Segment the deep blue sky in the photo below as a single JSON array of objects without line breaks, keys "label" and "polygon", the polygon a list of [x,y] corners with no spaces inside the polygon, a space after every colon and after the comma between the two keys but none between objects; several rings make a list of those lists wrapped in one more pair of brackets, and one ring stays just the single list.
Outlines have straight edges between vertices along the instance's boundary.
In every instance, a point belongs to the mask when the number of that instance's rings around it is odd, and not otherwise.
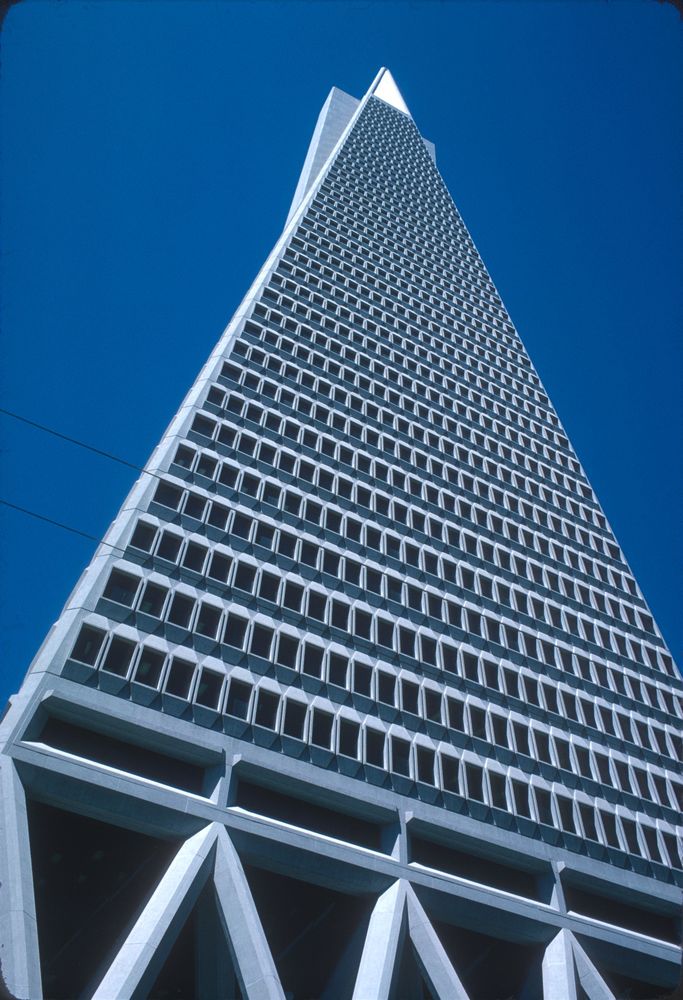
[{"label": "deep blue sky", "polygon": [[[1,43],[2,405],[138,463],[143,464],[280,232],[319,109],[333,84],[360,98],[381,65],[389,65],[422,133],[436,143],[438,165],[542,377],[668,642],[680,661],[683,633],[680,611],[681,392],[683,308],[682,19],[671,4],[643,2],[264,2],[148,2],[25,2],[11,8],[3,26]],[[0,700],[14,689],[93,551],[94,544],[0,507],[4,545],[0,570],[3,652]],[[100,536],[113,518],[135,474],[1,417],[2,497]]]}]

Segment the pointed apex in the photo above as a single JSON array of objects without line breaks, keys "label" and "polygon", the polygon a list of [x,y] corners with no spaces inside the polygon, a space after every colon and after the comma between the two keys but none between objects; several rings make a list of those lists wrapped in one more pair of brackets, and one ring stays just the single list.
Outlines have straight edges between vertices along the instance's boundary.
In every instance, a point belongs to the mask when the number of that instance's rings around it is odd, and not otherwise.
[{"label": "pointed apex", "polygon": [[411,117],[410,112],[397,86],[391,73],[388,69],[381,70],[376,84],[373,90],[373,96],[379,98],[403,113]]}]

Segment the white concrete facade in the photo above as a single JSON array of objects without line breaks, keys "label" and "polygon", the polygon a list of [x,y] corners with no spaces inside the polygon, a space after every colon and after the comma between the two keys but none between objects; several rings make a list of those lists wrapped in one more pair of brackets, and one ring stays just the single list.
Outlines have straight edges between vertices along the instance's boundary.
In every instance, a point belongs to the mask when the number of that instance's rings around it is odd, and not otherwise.
[{"label": "white concrete facade", "polygon": [[[547,397],[390,73],[382,69],[361,101],[333,89],[319,117],[285,229],[54,625],[0,725],[3,792],[0,852],[0,962],[10,996],[155,997],[191,961],[195,996],[404,998],[607,999],[626,989],[673,989],[680,970],[681,679]],[[110,911],[119,928],[80,979],[65,960]],[[263,903],[264,872],[293,895],[290,918],[281,898]],[[155,865],[159,864],[124,914],[127,888]],[[118,854],[114,830],[130,838],[131,855]],[[45,836],[45,817],[55,817],[55,845]],[[48,912],[64,906],[63,935]],[[296,906],[310,917],[297,929]]]}]

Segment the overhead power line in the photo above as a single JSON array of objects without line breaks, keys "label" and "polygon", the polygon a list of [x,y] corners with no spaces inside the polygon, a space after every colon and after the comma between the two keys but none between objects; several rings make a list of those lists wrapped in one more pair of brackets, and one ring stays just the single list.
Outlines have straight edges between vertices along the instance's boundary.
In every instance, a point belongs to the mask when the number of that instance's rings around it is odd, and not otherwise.
[{"label": "overhead power line", "polygon": [[[0,414],[10,417],[27,425],[75,445],[137,471],[145,471],[144,467],[121,458],[109,452],[91,445],[87,443],[23,416],[7,409],[0,407]],[[148,473],[152,476],[156,473]]]},{"label": "overhead power line", "polygon": [[0,498],[0,504],[41,521],[57,527],[100,544],[105,544],[114,549],[125,551],[122,547],[105,542],[104,540],[87,532],[33,511],[29,509]]}]

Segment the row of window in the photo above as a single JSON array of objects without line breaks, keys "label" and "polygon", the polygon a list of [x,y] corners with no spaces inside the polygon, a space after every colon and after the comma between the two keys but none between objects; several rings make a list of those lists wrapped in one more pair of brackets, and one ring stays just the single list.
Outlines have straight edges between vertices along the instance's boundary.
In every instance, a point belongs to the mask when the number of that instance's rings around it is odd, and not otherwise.
[{"label": "row of window", "polygon": [[[453,306],[448,312],[445,324],[424,315],[416,316],[414,322],[422,329],[428,329],[441,340],[453,337],[453,317],[463,322],[462,334],[467,334],[461,345],[476,354],[481,349],[491,352],[494,357],[504,354],[519,365],[532,367],[499,299],[493,304],[487,295],[481,298],[472,295],[458,283],[457,267],[462,267],[462,259],[454,268],[452,259],[461,255],[457,249],[451,253],[451,263],[427,259],[417,247],[413,234],[408,236],[400,223],[395,232],[387,221],[388,211],[373,198],[371,209],[348,186],[328,177],[316,196],[310,210],[312,219],[324,212],[324,218],[337,221],[337,241],[342,244],[344,237],[339,234],[349,227],[368,233],[365,257],[353,258],[353,264],[361,263],[365,282],[378,284],[385,282],[387,269],[408,268],[411,276],[420,277],[425,283],[454,289]],[[531,369],[527,378],[539,391],[537,398],[542,407],[547,408],[549,403],[537,375]],[[319,255],[323,261],[328,260],[333,269],[347,271],[348,261],[340,260],[333,254],[328,254],[321,248]],[[403,322],[404,309],[398,315],[395,307],[387,318],[388,327]],[[375,222],[371,231],[366,225],[368,210],[377,218],[383,215],[385,222]],[[343,191],[348,197],[341,206],[334,193]],[[294,259],[289,247],[284,256]],[[376,236],[381,236],[381,244],[375,241]]]},{"label": "row of window", "polygon": [[[510,621],[499,622],[482,614],[478,608],[451,601],[440,593],[384,572],[375,565],[363,563],[347,554],[343,557],[331,549],[292,535],[240,511],[234,513],[232,524],[239,539],[298,562],[300,569],[308,568],[335,580],[350,593],[400,606],[400,613],[419,620],[423,617],[430,619],[432,628],[442,631],[444,622],[471,635],[478,635],[509,647],[589,682],[658,710],[671,713],[683,712],[683,707],[669,690],[648,683],[641,676],[610,668],[565,647],[554,645],[533,634],[520,629]],[[168,562],[178,563],[188,570],[249,593],[257,592],[263,599],[280,602],[280,588],[273,583],[256,584],[257,564],[243,559],[239,565],[249,564],[251,569],[239,571],[232,570],[231,552],[209,547],[195,537],[187,540],[171,527],[159,533],[148,521],[138,521],[130,545]],[[501,581],[475,574],[469,567],[462,564],[457,567],[457,584],[474,594],[482,593],[513,609],[521,602],[523,592],[512,590]],[[303,604],[303,598],[290,610],[301,611]],[[285,493],[281,509],[288,510],[288,499]],[[274,575],[264,568],[260,573],[270,578]],[[528,601],[538,603],[536,596],[528,595]]]},{"label": "row of window", "polygon": [[[364,116],[325,181],[343,181],[361,201],[366,213],[360,212],[360,226],[365,221],[372,226],[368,233],[371,237],[387,231],[391,237],[401,238],[407,255],[416,243],[422,253],[422,258],[450,284],[463,293],[476,292],[476,300],[486,300],[491,303],[493,312],[507,318],[474,245],[437,171],[430,165],[413,163],[413,172],[417,171],[422,178],[425,191],[437,190],[440,196],[438,206],[433,201],[428,205],[422,198],[419,210],[409,216],[404,204],[398,207],[385,195],[392,187],[393,176],[379,183],[365,184],[361,193],[358,182],[353,183],[353,162],[359,158],[353,148],[364,151],[366,160],[372,161],[381,145],[385,156],[391,157],[395,170],[400,170],[403,163],[411,163],[409,149],[415,142],[383,133],[373,135],[370,147],[364,142],[363,133],[367,133],[367,120]],[[344,192],[333,199],[333,203],[347,208],[349,203]],[[470,273],[471,282],[462,274],[463,266]],[[347,161],[352,170],[343,170]]]},{"label": "row of window", "polygon": [[[480,284],[475,294],[462,284],[459,272],[466,259],[469,267],[473,262],[486,274],[484,266],[469,239],[470,247],[464,247],[461,242],[453,242],[446,255],[434,254],[416,239],[414,231],[387,205],[371,192],[358,193],[349,181],[340,176],[327,175],[310,208],[325,212],[326,217],[367,232],[368,238],[373,241],[364,261],[367,272],[382,277],[388,261],[406,262],[412,273],[438,285],[451,288],[456,296],[454,300],[474,330],[470,333],[477,343],[495,351],[500,344],[511,350],[516,357],[523,349],[502,302],[497,295],[491,296]],[[379,245],[374,240],[380,235],[383,239]],[[372,224],[372,228],[363,225],[367,222]]]},{"label": "row of window", "polygon": [[[516,488],[538,498],[551,478],[556,488],[551,494],[553,503],[602,529],[607,527],[589,487],[545,465],[530,454],[522,454],[484,434],[479,428],[493,429],[494,421],[485,415],[472,420],[466,408],[426,386],[421,394],[403,395],[395,388],[399,381],[386,378],[383,365],[372,362],[352,378],[354,383],[365,395],[358,396],[342,389],[339,383],[334,388],[325,380],[317,382],[319,370],[338,381],[345,370],[339,364],[340,352],[327,335],[300,327],[301,337],[295,342],[280,333],[248,321],[242,339],[235,344],[234,351],[262,375],[261,367],[266,366],[281,379],[290,379],[310,392],[335,399],[339,394],[339,404],[359,413],[368,413],[381,431],[386,434],[385,423],[411,441],[415,439],[466,463],[472,468],[490,468],[490,477],[513,483]],[[254,308],[254,316],[267,317],[270,326],[289,328],[288,321],[271,309],[257,303]],[[439,434],[402,418],[406,413],[432,422]],[[267,345],[266,354],[255,347],[248,349],[248,344],[259,340]],[[312,353],[302,338],[319,347],[326,355]],[[471,427],[451,418],[454,409]],[[438,412],[426,405],[425,399],[440,406],[443,412]],[[372,380],[366,374],[380,374],[382,381]],[[462,445],[465,440],[475,445],[475,451]],[[480,453],[487,451],[496,455],[496,461]],[[554,495],[558,490],[567,496],[555,499]],[[574,493],[582,497],[581,505],[574,500]],[[290,358],[296,358],[296,366],[288,365]],[[499,465],[498,458],[504,459],[509,465]],[[444,428],[450,436],[442,440]],[[454,445],[465,447],[461,454]],[[368,398],[368,393],[377,398],[374,402]]]},{"label": "row of window", "polygon": [[[443,478],[432,475],[426,483],[424,471],[407,475],[395,460],[374,458],[364,450],[359,450],[350,437],[348,445],[304,426],[301,419],[289,418],[232,394],[228,402],[240,411],[229,421],[218,421],[215,416],[200,412],[195,415],[191,431],[215,443],[215,447],[237,452],[246,460],[258,454],[259,460],[307,483],[314,483],[329,492],[334,488],[348,500],[355,493],[367,498],[368,502],[359,505],[384,513],[391,508],[391,516],[408,526],[406,503],[433,506],[438,514],[425,520],[425,513],[418,509],[411,516],[427,525],[431,538],[475,555],[482,549],[487,553],[483,559],[540,584],[544,578],[544,568],[526,560],[527,548],[554,566],[561,559],[573,572],[577,571],[635,596],[638,592],[631,576],[600,562],[591,548],[591,556],[550,539],[545,514],[537,508],[529,508],[522,501],[523,514],[534,514],[536,524],[544,518],[543,531],[534,531],[515,522],[505,508],[486,509],[482,504],[506,499],[502,492],[449,466],[440,467]],[[398,498],[391,502],[386,490],[368,490],[364,483],[356,484],[341,474],[334,479],[334,464],[349,468],[354,476],[358,474],[386,485]],[[571,577],[559,577],[555,570],[546,567],[547,587],[557,592],[572,594],[576,589]],[[439,481],[463,488],[485,487],[487,494],[483,499],[478,493],[461,497],[438,485]],[[237,432],[236,423],[261,420],[257,437],[248,431]],[[477,534],[472,534],[455,526],[454,519],[470,522]],[[295,453],[305,449],[316,456],[316,465]],[[510,543],[524,549],[524,556],[510,548]],[[578,528],[583,543],[590,537]],[[508,493],[508,502],[511,506],[514,498]]]},{"label": "row of window", "polygon": [[[583,475],[580,465],[571,455],[550,447],[543,436],[531,436],[514,427],[521,419],[522,401],[519,396],[481,376],[476,376],[477,390],[469,388],[465,382],[442,373],[437,367],[416,362],[405,354],[390,347],[380,338],[374,338],[371,349],[381,360],[372,362],[381,378],[386,378],[397,371],[400,384],[411,393],[420,396],[420,390],[431,384],[437,392],[446,392],[451,400],[448,410],[457,408],[457,395],[474,407],[476,423],[487,410],[494,410],[498,418],[508,422],[504,432],[505,437],[516,442],[523,448],[537,454],[542,454],[562,468],[567,468],[579,476]],[[262,295],[267,302],[291,313],[304,316],[308,322],[315,323],[320,315],[313,306],[317,306],[325,315],[320,324],[337,337],[350,339],[350,325],[363,329],[369,329],[368,322],[358,310],[360,305],[359,300],[347,292],[339,302],[327,296],[310,294],[311,306],[304,304],[309,296],[303,294],[304,289],[298,289],[296,299],[268,286]],[[385,312],[372,308],[367,313],[373,317],[375,330],[382,322]],[[294,237],[293,246],[307,251],[308,245]],[[513,406],[504,406],[497,403],[497,399],[502,399]],[[462,378],[465,369],[459,368],[458,373]]]},{"label": "row of window", "polygon": [[[592,614],[591,594],[601,616],[625,607],[606,597],[515,554],[511,560],[508,551],[433,517],[371,491],[340,476],[335,478],[329,469],[299,460],[285,450],[277,453],[266,444],[269,454],[264,457],[264,444],[259,445],[259,460],[278,465],[288,477],[296,471],[299,479],[313,479],[319,489],[338,496],[355,497],[357,506],[380,509],[382,515],[411,528],[411,537],[418,541],[423,537],[430,547],[420,546],[369,521],[364,522],[336,507],[327,506],[290,488],[286,490],[249,472],[239,474],[239,467],[228,461],[219,464],[215,456],[202,454],[195,467],[204,478],[216,475],[220,485],[238,490],[309,524],[313,533],[324,527],[328,539],[337,536],[365,549],[377,560],[383,556],[402,562],[409,572],[426,572],[449,584],[475,591],[475,573],[457,568],[457,564],[431,547],[447,545],[450,552],[458,548],[466,557],[474,557],[573,599],[579,598]],[[533,619],[532,626],[547,624],[554,631],[559,629],[611,653],[655,668],[658,663],[656,650],[605,625],[542,600],[500,581],[494,594],[489,575],[480,574],[479,581],[484,596],[501,601],[512,609]],[[248,538],[242,527],[235,532],[228,507],[191,492],[185,496],[180,487],[163,480],[158,486],[155,501],[220,529]],[[180,445],[174,461],[186,469],[194,464],[195,454],[188,446]],[[193,429],[205,437],[217,431],[201,413],[194,418]],[[244,433],[236,442],[238,453],[257,448],[257,440]],[[635,627],[652,626],[651,618],[642,613],[637,620],[631,607],[627,619]],[[217,437],[226,440],[224,429],[234,442],[237,435],[231,425],[221,425]],[[272,530],[270,539],[258,543],[273,547]],[[315,542],[306,543],[312,552],[317,551]],[[316,567],[318,559],[306,562]],[[467,581],[459,579],[467,571]]]},{"label": "row of window", "polygon": [[[427,664],[499,691],[508,697],[536,706],[552,714],[626,740],[645,750],[683,760],[683,749],[674,734],[642,718],[628,715],[569,690],[482,658],[413,628],[404,622],[397,624],[386,615],[373,613],[368,606],[358,607],[262,569],[242,560],[235,560],[230,577],[234,589],[244,594],[257,593],[261,600],[299,617],[302,626],[310,630],[313,622],[339,630],[341,642],[353,637],[356,648],[367,647],[369,655],[378,655],[387,663],[395,659],[397,665],[416,660],[422,670]],[[249,629],[249,621],[236,610],[209,598],[201,600],[181,588],[171,589],[154,578],[145,580],[115,567],[111,573],[102,595],[110,600],[211,640],[294,669],[303,669],[303,661],[298,662],[299,639],[286,633],[278,641],[274,629],[262,623]],[[367,688],[358,691],[349,677],[349,656],[340,652],[336,657],[337,669],[324,677],[318,670],[317,678],[380,701],[370,678]],[[438,715],[430,712],[426,717],[463,731],[439,709]],[[322,669],[323,647],[315,647],[319,652]]]},{"label": "row of window", "polygon": [[[564,554],[564,544],[540,534],[536,537],[524,524],[529,521],[551,535],[562,535],[592,552],[591,558],[602,548],[610,559],[619,559],[619,548],[608,539],[604,541],[585,529],[579,505],[565,500],[566,508],[576,521],[568,521],[544,510],[537,502],[550,505],[554,497],[550,492],[530,481],[530,494],[537,500],[530,503],[504,487],[505,483],[519,487],[525,479],[487,462],[485,474],[491,482],[481,477],[478,462],[472,461],[473,453],[462,445],[450,445],[449,458],[454,457],[462,465],[462,470],[428,457],[425,453],[377,432],[368,424],[366,408],[350,417],[330,407],[330,400],[313,403],[306,391],[293,393],[270,378],[263,378],[230,362],[224,362],[219,378],[241,385],[244,395],[212,385],[207,394],[206,409],[230,414],[230,422],[249,421],[260,426],[271,437],[286,437],[291,443],[321,452],[334,460],[340,455],[346,455],[346,464],[352,463],[381,482],[421,498],[426,495],[441,512],[468,520],[494,534],[503,534],[518,544],[536,548],[543,554],[579,567],[580,554],[571,549]],[[208,416],[203,429],[192,427],[210,438],[216,435],[216,426]],[[438,486],[439,481],[459,486],[465,495],[457,497]],[[296,410],[299,419],[288,418],[273,410],[274,404]],[[318,434],[311,422],[336,432],[334,439]],[[422,477],[407,480],[401,465]],[[444,443],[436,435],[428,434],[429,443]],[[428,468],[431,472],[431,483],[425,484],[423,474]],[[289,364],[282,373],[288,378],[295,370]],[[231,441],[229,428],[220,442],[226,444]],[[268,364],[269,371],[280,362],[270,357]],[[382,459],[372,458],[372,449],[382,453]],[[248,393],[254,393],[261,402],[251,402]],[[301,385],[306,388],[306,375],[301,374]],[[347,445],[347,441],[356,451],[349,454]],[[339,403],[335,390],[332,405]]]},{"label": "row of window", "polygon": [[[437,172],[432,166],[420,171],[426,190],[438,190],[440,197],[438,206],[433,202],[429,205],[421,198],[419,207],[413,212],[413,199],[397,204],[397,199],[384,196],[394,187],[393,178],[361,186],[354,174],[355,148],[376,155],[378,146],[382,146],[385,155],[393,157],[396,169],[401,170],[400,160],[407,158],[409,143],[392,141],[389,135],[373,135],[374,152],[365,144],[364,133],[369,132],[365,112],[347,143],[325,178],[323,191],[331,184],[341,186],[343,191],[336,194],[335,202],[344,206],[348,204],[345,188],[349,188],[366,210],[366,219],[374,226],[368,235],[372,236],[382,229],[380,214],[387,219],[389,234],[403,237],[408,247],[411,238],[418,245],[425,262],[457,282],[457,287],[466,292],[470,289],[478,293],[478,298],[486,298],[503,318],[507,318],[505,313],[497,307],[498,299],[469,235]],[[455,259],[459,270],[465,260],[469,263],[473,282],[468,282],[466,291],[463,278],[453,266]],[[397,162],[396,145],[402,146]],[[347,162],[351,170],[344,169]]]},{"label": "row of window", "polygon": [[[327,298],[335,294],[338,299],[340,288],[346,290],[342,300],[360,313],[367,313],[378,306],[382,312],[381,326],[385,337],[406,353],[406,357],[413,355],[441,369],[444,373],[478,381],[480,371],[487,379],[486,388],[495,396],[501,396],[504,387],[516,394],[525,394],[525,383],[518,381],[519,367],[508,360],[492,356],[490,351],[483,352],[487,360],[471,355],[467,349],[470,344],[464,324],[457,321],[458,334],[452,334],[449,339],[443,339],[444,329],[440,328],[440,340],[429,334],[422,334],[422,341],[428,338],[429,348],[421,346],[419,337],[411,338],[412,326],[406,337],[387,332],[396,326],[397,321],[393,314],[396,299],[406,301],[407,297],[387,283],[386,275],[381,280],[367,273],[364,261],[338,244],[347,241],[333,233],[328,227],[315,223],[307,227],[304,222],[297,232],[297,239],[307,239],[306,250],[311,245],[323,246],[341,258],[330,258],[337,270],[322,266],[320,271],[328,280],[316,276],[315,272],[289,268],[286,262],[281,262],[272,278],[273,284],[281,287],[284,293],[299,299],[312,298],[315,305],[322,305]],[[535,432],[545,437],[554,434],[548,427],[534,424]],[[459,310],[454,309],[453,316],[463,316]],[[292,277],[280,276],[288,271]]]},{"label": "row of window", "polygon": [[[239,483],[245,499],[255,496],[293,519],[301,519],[312,533],[324,525],[327,538],[331,540],[335,535],[365,546],[369,550],[403,562],[408,570],[411,565],[444,579],[448,583],[502,605],[532,620],[528,623],[535,629],[540,624],[558,630],[654,668],[658,663],[656,651],[631,637],[629,645],[624,636],[573,612],[481,572],[477,574],[465,564],[443,559],[440,564],[423,551],[421,564],[416,545],[361,521],[353,516],[328,507],[292,489],[284,490],[265,481],[262,490],[256,475],[245,471]],[[319,571],[334,575],[339,573],[339,555],[314,541],[302,539],[298,547],[286,537],[276,536],[277,524],[254,520],[246,513],[233,511],[214,501],[208,514],[207,523],[247,541],[278,552]],[[506,640],[517,635],[517,628],[510,623],[510,634],[500,634],[497,621],[491,620],[487,631],[477,622],[469,626],[473,633],[529,655],[537,655],[536,637],[516,638],[511,647]],[[401,604],[402,580],[370,566],[363,576],[370,576],[369,590]],[[164,482],[157,489],[155,500],[176,510],[181,509],[180,489]],[[183,512],[199,520],[207,516],[208,502],[190,493],[182,507]],[[430,609],[423,604],[424,613],[441,621],[446,620],[440,595],[432,595]],[[176,453],[176,463],[186,467],[193,464],[195,456],[187,446],[181,445]],[[447,602],[449,623],[462,628],[459,608]],[[346,567],[350,567],[347,582],[358,584],[357,561],[347,556]],[[556,661],[555,651],[543,651],[541,659],[550,665]],[[414,530],[424,533],[428,527],[423,521],[413,524]]]},{"label": "row of window", "polygon": [[[297,231],[297,235],[339,256],[330,258],[336,269],[333,279],[337,287],[343,286],[365,303],[366,312],[370,303],[378,304],[385,310],[387,319],[383,326],[390,328],[395,325],[392,298],[408,303],[417,301],[404,293],[410,286],[407,281],[394,277],[393,284],[390,275],[398,269],[389,265],[380,279],[368,273],[366,267],[366,258],[359,254],[362,237],[346,238],[340,234],[350,230],[342,225],[331,227],[331,222],[314,211],[310,211]],[[534,380],[528,359],[520,355],[527,367],[487,350],[483,354],[492,361],[493,367],[481,360],[473,342],[465,335],[444,338],[444,327],[433,323],[439,332],[436,337],[415,330],[416,336],[393,341],[406,351],[455,373],[455,367],[447,357],[458,359],[467,366],[468,377],[474,377],[477,370],[517,392],[527,395],[527,383]],[[421,296],[418,300],[421,308],[426,302],[447,310],[452,324],[454,316],[458,319],[457,328],[461,334],[466,334],[466,327],[458,321],[464,318],[462,311],[455,306],[455,296],[448,296],[454,302],[450,307],[445,305],[431,292],[421,293],[415,289]],[[280,283],[284,290],[296,296],[300,295],[300,286],[288,279]],[[310,275],[300,271],[300,276],[309,286],[319,283]],[[333,286],[325,282],[322,287],[329,294],[333,292]],[[458,344],[468,352],[464,356],[453,344]],[[432,351],[421,347],[422,342]],[[438,351],[438,356],[433,355],[432,350]],[[505,349],[505,354],[513,353]]]},{"label": "row of window", "polygon": [[[473,473],[478,468],[494,481],[514,485],[517,494],[526,493],[532,503],[541,500],[545,506],[557,507],[561,517],[567,513],[601,531],[607,531],[606,521],[597,508],[574,500],[578,484],[528,455],[522,455],[481,431],[480,426],[495,433],[502,429],[487,415],[472,421],[467,408],[426,387],[426,398],[441,405],[444,412],[438,412],[423,402],[403,395],[394,388],[398,383],[382,375],[383,366],[371,361],[356,374],[338,364],[340,357],[346,358],[345,348],[333,353],[325,346],[326,357],[308,348],[306,341],[329,344],[329,338],[302,326],[297,342],[248,320],[243,338],[234,345],[233,358],[244,358],[243,365],[256,371],[238,375],[228,367],[223,373],[224,377],[243,382],[251,391],[293,407],[295,398],[285,384],[291,382],[296,393],[311,398],[311,403],[334,405],[341,433],[349,416],[361,415],[371,420],[373,432],[365,437],[373,446],[394,455],[404,454],[407,462],[424,466],[426,458],[418,446],[414,456],[412,450],[416,444],[428,447],[432,462],[439,455],[454,458]],[[268,315],[268,327],[280,325],[281,316],[257,303],[254,308],[254,316]],[[363,391],[365,396],[348,391],[342,385],[344,379]],[[247,347],[255,341],[264,341],[270,349],[266,355],[256,346]],[[370,381],[367,372],[381,375],[386,384]],[[463,424],[448,415],[454,411],[468,424]],[[263,367],[271,377],[259,382],[264,375]],[[404,414],[419,418],[419,422],[407,419]],[[556,489],[549,489],[547,483],[551,478]],[[295,365],[288,363],[290,358],[297,360]],[[482,452],[497,456],[493,460]],[[316,412],[310,404],[307,412]],[[320,422],[330,422],[329,415]],[[508,464],[498,464],[501,458]]]},{"label": "row of window", "polygon": [[[430,278],[452,286],[464,306],[470,303],[486,318],[502,330],[507,342],[516,343],[508,334],[515,333],[503,305],[493,288],[482,261],[449,196],[449,216],[446,226],[435,226],[426,219],[429,214],[422,205],[416,213],[408,205],[397,205],[395,199],[386,196],[389,185],[380,190],[376,186],[360,185],[350,172],[344,170],[343,157],[333,164],[324,179],[313,204],[333,205],[343,211],[344,218],[362,229],[364,221],[369,244],[366,251],[369,269],[383,273],[387,246],[398,245],[403,257],[410,261],[413,271],[419,268]],[[476,269],[471,281],[461,274],[464,263]]]},{"label": "row of window", "polygon": [[70,658],[102,669],[171,695],[280,733],[283,737],[306,742],[332,752],[459,795],[574,833],[629,853],[635,853],[659,862],[667,857],[660,849],[663,842],[672,864],[679,867],[674,836],[614,814],[605,807],[596,809],[555,789],[554,800],[548,790],[469,761],[463,761],[451,750],[442,749],[438,754],[431,746],[404,735],[388,734],[380,725],[361,724],[356,714],[310,705],[301,695],[290,690],[285,697],[268,682],[254,685],[241,676],[232,678],[211,669],[201,668],[179,656],[167,656],[160,650],[144,645],[137,650],[134,642],[115,635],[105,644],[106,633],[90,626],[82,626]]},{"label": "row of window", "polygon": [[[397,141],[384,132],[374,131],[372,127],[372,108],[367,106],[347,142],[330,168],[325,180],[346,182],[355,193],[363,193],[365,201],[377,200],[401,219],[416,239],[425,257],[441,260],[452,251],[465,246],[474,253],[473,244],[438,173],[431,163],[410,162],[410,147],[417,149],[423,142],[417,134],[405,142],[405,137]],[[384,155],[386,163],[383,167],[378,164],[378,155]],[[481,288],[486,283],[478,279],[476,287]],[[387,169],[387,163],[391,163],[391,170]]]},{"label": "row of window", "polygon": [[[676,712],[677,705],[671,693],[648,683],[641,676],[609,668],[567,648],[520,629],[512,621],[502,622],[484,615],[477,609],[453,602],[439,593],[384,572],[374,564],[361,563],[348,554],[342,557],[334,550],[305,539],[298,540],[275,524],[253,518],[245,512],[235,512],[230,526],[239,539],[298,562],[301,568],[319,572],[348,585],[346,589],[398,605],[412,618],[411,611],[431,619],[432,628],[443,630],[443,622],[529,656],[602,687],[663,711]],[[134,546],[199,574],[205,573],[213,579],[231,586],[234,578],[230,574],[231,561],[226,554],[210,550],[206,544],[195,539],[184,542],[184,536],[168,528],[159,537],[151,525],[140,521],[131,541]],[[457,568],[456,583],[471,594],[492,599],[514,611],[521,611],[526,600],[527,610],[535,616],[532,626],[543,614],[542,602],[537,598],[461,564]],[[288,491],[281,497],[269,496],[273,503],[280,503],[282,511],[299,511],[299,498]],[[319,523],[320,511],[311,510],[315,502],[309,500],[300,514],[313,525]],[[654,650],[650,650],[653,669],[657,664]],[[256,570],[255,565],[252,574],[252,588]],[[548,611],[551,622],[554,611]]]},{"label": "row of window", "polygon": [[[486,376],[493,375],[491,368],[503,365],[517,370],[517,366],[478,346],[465,336],[466,328],[458,323],[458,333],[444,340],[444,330],[433,323],[429,324],[431,333],[408,324],[392,313],[383,313],[378,328],[379,336],[395,346],[430,361],[443,359],[448,366],[457,361],[464,366],[463,377],[473,378],[483,390],[486,386],[474,372],[479,371]],[[334,286],[322,277],[329,272],[319,262],[305,257],[290,250],[279,262],[272,280],[288,294],[299,292],[315,307],[324,306],[325,300],[317,290],[328,296],[334,292]],[[513,421],[536,435],[568,449],[568,441],[564,435],[532,420],[521,412],[517,412]],[[341,260],[339,266],[349,275],[381,290],[385,288],[383,280],[376,279],[357,268],[347,268]],[[505,418],[505,410],[497,400],[491,400],[490,405],[497,413]],[[362,287],[348,277],[347,286],[352,293],[356,287],[362,292]],[[367,313],[376,307],[366,304],[362,310],[362,298],[358,308]],[[315,322],[317,315],[311,307],[307,317]],[[364,349],[375,351],[375,339]],[[364,299],[368,299],[371,293],[365,293]],[[506,354],[513,353],[504,348]]]}]

